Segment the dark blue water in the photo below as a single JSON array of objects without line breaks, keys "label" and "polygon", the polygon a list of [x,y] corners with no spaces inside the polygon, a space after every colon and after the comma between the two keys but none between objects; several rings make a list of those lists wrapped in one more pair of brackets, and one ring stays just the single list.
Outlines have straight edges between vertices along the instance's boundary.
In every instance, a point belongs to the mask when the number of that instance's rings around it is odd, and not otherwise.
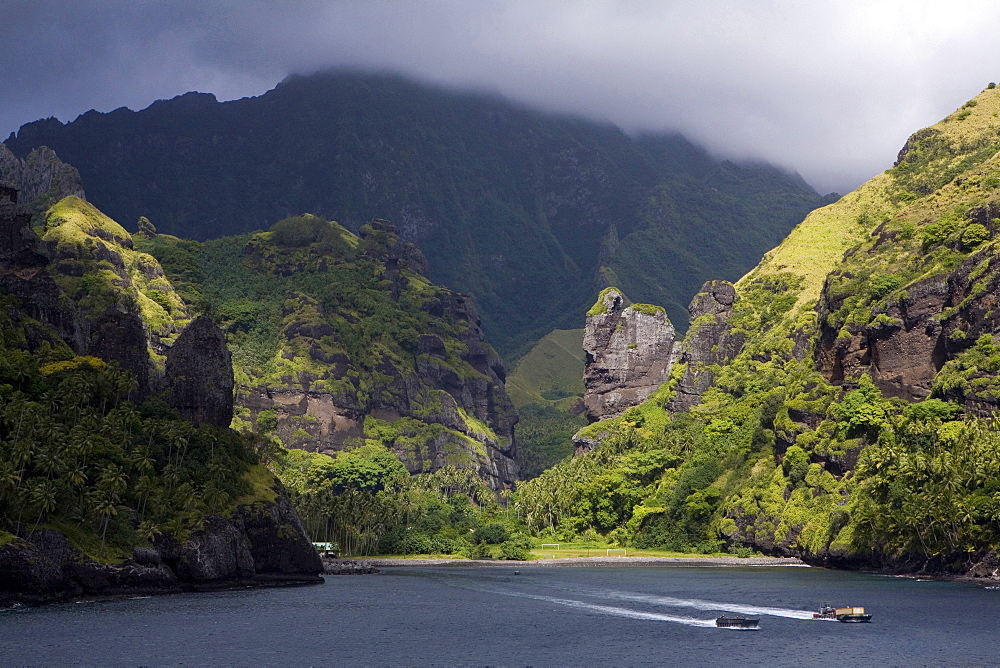
[{"label": "dark blue water", "polygon": [[[378,576],[332,576],[321,586],[182,595],[106,602],[78,603],[0,612],[0,665],[43,664],[155,665],[172,664],[311,665],[793,665],[1000,665],[1000,590],[940,582],[928,582],[804,568],[585,568],[525,566],[517,576],[510,567],[388,569]],[[849,624],[811,619],[811,612],[825,601],[835,605],[862,605],[875,614],[872,624]],[[713,619],[724,612],[761,615],[759,630],[716,629]]]}]

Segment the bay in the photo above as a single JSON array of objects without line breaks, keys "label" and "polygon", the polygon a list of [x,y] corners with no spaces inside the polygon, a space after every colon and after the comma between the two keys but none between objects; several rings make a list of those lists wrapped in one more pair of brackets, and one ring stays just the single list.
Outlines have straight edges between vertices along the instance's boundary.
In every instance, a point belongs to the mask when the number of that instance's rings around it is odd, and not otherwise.
[{"label": "bay", "polygon": [[[4,665],[444,665],[797,665],[814,662],[878,665],[999,665],[1000,649],[1000,590],[961,584],[805,568],[741,567],[495,567],[390,568],[374,576],[328,576],[325,585],[306,587],[245,590],[17,608],[0,613],[0,662]],[[865,606],[875,616],[871,624],[846,624],[812,618],[812,612],[822,604]],[[758,630],[717,629],[713,619],[724,612],[761,616]]]}]

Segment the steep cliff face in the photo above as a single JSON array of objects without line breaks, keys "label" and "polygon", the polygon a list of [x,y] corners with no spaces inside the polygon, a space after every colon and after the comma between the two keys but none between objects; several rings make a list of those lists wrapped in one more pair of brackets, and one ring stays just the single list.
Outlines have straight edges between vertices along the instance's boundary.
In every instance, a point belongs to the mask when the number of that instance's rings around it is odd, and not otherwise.
[{"label": "steep cliff face", "polygon": [[[431,284],[423,275],[427,262],[413,245],[400,240],[395,226],[376,219],[356,236],[337,224],[308,215],[281,220],[269,232],[199,244],[163,237],[139,241],[143,248],[164,258],[168,272],[195,264],[205,267],[200,280],[181,288],[216,300],[215,307],[229,331],[230,343],[237,359],[237,426],[278,437],[285,446],[332,454],[374,441],[392,450],[413,473],[433,471],[448,465],[474,469],[496,491],[512,485],[517,478],[514,439],[516,412],[504,388],[505,369],[497,353],[485,342],[477,309],[469,297]],[[245,291],[234,297],[232,285],[245,286]]]},{"label": "steep cliff face", "polygon": [[[274,477],[258,464],[246,441],[225,428],[232,420],[232,369],[222,332],[203,317],[184,332],[169,356],[167,379],[154,376],[150,341],[165,349],[175,321],[154,316],[168,312],[174,293],[153,258],[132,251],[130,237],[82,201],[71,197],[52,209],[44,242],[31,229],[29,211],[17,205],[17,192],[0,188],[0,391],[0,466],[5,482],[0,507],[0,605],[49,602],[82,596],[164,592],[276,582],[316,582],[323,566]],[[127,399],[143,398],[155,384],[193,421],[216,425],[216,429],[196,427],[152,403],[140,409]],[[142,308],[143,289],[165,293],[160,311]],[[134,371],[136,384],[106,362]],[[65,531],[42,528],[48,523]]]},{"label": "steep cliff face", "polygon": [[152,256],[136,251],[129,233],[90,204],[72,195],[49,208],[42,240],[46,256],[50,259],[49,272],[77,312],[81,338],[76,349],[79,354],[93,355],[116,363],[133,374],[137,384],[137,397],[143,397],[160,388],[166,351],[190,320],[186,306],[166,279],[159,264]]},{"label": "steep cliff face", "polygon": [[676,392],[667,406],[673,411],[688,410],[699,402],[703,393],[713,384],[714,376],[709,367],[725,363],[741,349],[744,337],[741,333],[733,332],[729,322],[736,296],[735,286],[726,281],[709,281],[704,284],[689,306],[690,328],[681,345],[677,363],[683,371],[676,386]]},{"label": "steep cliff face", "polygon": [[638,405],[659,388],[669,377],[674,354],[675,330],[662,308],[648,305],[628,305],[625,296],[616,288],[607,288],[600,294],[598,301],[588,314],[583,344],[586,355],[584,379],[586,389],[584,400],[587,418],[592,422],[617,416],[629,408]]},{"label": "steep cliff face", "polygon": [[178,409],[183,417],[195,423],[211,424],[220,427],[228,427],[232,421],[234,402],[234,378],[231,355],[227,347],[224,332],[208,317],[203,315],[194,319],[182,332],[172,347],[167,351],[164,381],[168,404]]},{"label": "steep cliff face", "polygon": [[65,197],[73,196],[82,200],[86,199],[79,173],[76,168],[61,161],[54,151],[44,146],[36,148],[29,152],[23,160],[14,155],[5,145],[0,145],[0,184],[6,184],[20,191],[20,202],[31,212],[37,213]]}]

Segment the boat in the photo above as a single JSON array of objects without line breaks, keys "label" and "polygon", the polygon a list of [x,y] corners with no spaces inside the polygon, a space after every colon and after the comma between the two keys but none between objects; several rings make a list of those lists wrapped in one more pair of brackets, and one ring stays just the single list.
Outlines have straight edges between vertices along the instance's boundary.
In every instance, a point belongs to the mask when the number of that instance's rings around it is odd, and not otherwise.
[{"label": "boat", "polygon": [[728,616],[724,615],[716,618],[716,626],[730,628],[757,628],[759,622],[759,618],[753,618],[740,615]]},{"label": "boat", "polygon": [[828,605],[824,605],[820,607],[819,612],[813,614],[813,618],[828,619],[834,619],[841,622],[852,623],[870,622],[873,615],[866,612],[864,607],[858,606],[835,608]]}]

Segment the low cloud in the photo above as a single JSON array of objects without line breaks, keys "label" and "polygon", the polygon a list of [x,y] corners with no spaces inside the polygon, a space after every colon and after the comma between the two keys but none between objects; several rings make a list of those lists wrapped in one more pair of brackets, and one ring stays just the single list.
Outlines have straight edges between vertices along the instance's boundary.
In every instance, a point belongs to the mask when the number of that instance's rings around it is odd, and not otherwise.
[{"label": "low cloud", "polygon": [[54,115],[65,122],[90,109],[143,108],[153,101],[197,89],[227,99],[262,94],[290,73],[337,67],[390,69],[446,86],[491,90],[536,107],[611,121],[632,132],[678,130],[722,156],[767,160],[798,171],[819,190],[846,192],[890,165],[909,134],[944,117],[1000,75],[991,65],[1000,61],[1000,44],[993,34],[1000,8],[987,0],[956,0],[946,3],[912,0],[877,0],[810,3],[787,1],[547,1],[482,3],[463,0],[328,2],[96,0],[5,0],[0,5],[0,130],[5,134],[30,121]]}]

